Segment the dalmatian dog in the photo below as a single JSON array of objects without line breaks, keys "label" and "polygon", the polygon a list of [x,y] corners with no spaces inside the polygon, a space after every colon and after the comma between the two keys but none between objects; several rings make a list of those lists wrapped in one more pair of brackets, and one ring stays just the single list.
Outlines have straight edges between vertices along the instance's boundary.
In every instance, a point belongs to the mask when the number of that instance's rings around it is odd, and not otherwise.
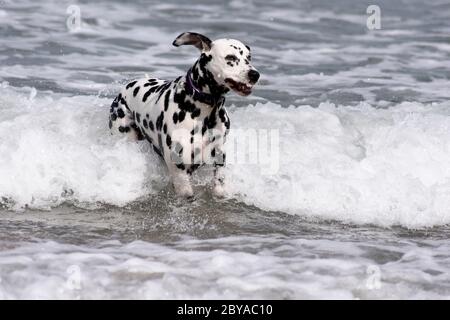
[{"label": "dalmatian dog", "polygon": [[132,140],[146,139],[152,146],[154,151],[161,156],[167,165],[175,191],[179,196],[192,197],[193,191],[190,181],[190,175],[203,164],[210,164],[214,170],[213,194],[223,196],[224,175],[223,170],[226,158],[224,147],[225,139],[230,127],[230,121],[224,106],[225,94],[231,90],[242,96],[248,96],[261,75],[251,64],[250,48],[238,40],[228,39],[220,39],[213,41],[200,33],[186,32],[178,36],[173,42],[173,46],[191,45],[200,50],[200,56],[186,74],[170,81],[147,77],[129,82],[113,102],[110,109],[109,126],[113,133],[118,132],[126,135]]}]

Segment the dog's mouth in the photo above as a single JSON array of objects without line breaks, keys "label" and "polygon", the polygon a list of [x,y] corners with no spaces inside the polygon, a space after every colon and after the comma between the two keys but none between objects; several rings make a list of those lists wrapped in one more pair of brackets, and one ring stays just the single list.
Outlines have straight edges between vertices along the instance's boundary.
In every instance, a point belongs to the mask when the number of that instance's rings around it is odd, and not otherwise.
[{"label": "dog's mouth", "polygon": [[237,93],[243,96],[248,96],[250,93],[251,95],[253,85],[247,84],[240,82],[238,82],[230,78],[226,78],[225,81],[229,86],[229,87]]}]

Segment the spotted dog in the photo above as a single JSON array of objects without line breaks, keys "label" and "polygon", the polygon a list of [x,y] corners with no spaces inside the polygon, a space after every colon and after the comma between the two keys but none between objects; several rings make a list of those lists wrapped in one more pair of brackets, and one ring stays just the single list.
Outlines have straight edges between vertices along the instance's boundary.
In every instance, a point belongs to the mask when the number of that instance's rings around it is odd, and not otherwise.
[{"label": "spotted dog", "polygon": [[189,177],[199,166],[206,163],[214,166],[214,193],[219,196],[223,194],[223,169],[226,157],[224,147],[225,139],[230,127],[230,121],[224,106],[224,95],[231,90],[243,96],[250,95],[253,86],[258,80],[260,75],[251,63],[250,48],[239,41],[231,39],[220,39],[213,41],[200,34],[189,32],[180,34],[173,42],[173,46],[192,45],[201,51],[200,57],[186,73],[172,81],[149,78],[145,78],[129,82],[111,104],[109,126],[112,131],[128,135],[131,140],[148,140],[156,153],[162,157],[167,165],[176,193],[180,195],[190,197],[193,193]]}]

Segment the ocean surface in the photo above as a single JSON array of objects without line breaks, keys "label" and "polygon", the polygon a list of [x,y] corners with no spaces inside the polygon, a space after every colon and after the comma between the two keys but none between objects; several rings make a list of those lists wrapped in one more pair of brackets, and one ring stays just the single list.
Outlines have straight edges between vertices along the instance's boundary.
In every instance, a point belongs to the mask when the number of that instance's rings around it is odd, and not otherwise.
[{"label": "ocean surface", "polygon": [[[449,299],[450,295],[450,4],[449,0],[378,0],[382,29],[368,29],[366,9],[373,1],[278,0],[191,1],[62,1],[0,0],[0,299],[92,299],[96,298],[183,299],[319,299]],[[144,142],[132,143],[109,133],[107,118],[111,100],[126,81],[146,74],[170,80],[184,73],[199,55],[194,47],[172,47],[171,42],[183,31],[197,31],[214,39],[224,37],[240,39],[252,48],[253,63],[262,76],[252,95],[246,98],[231,94],[226,98],[233,131],[277,132],[278,166],[267,169],[262,161],[229,163],[226,170],[226,199],[214,199],[201,172],[194,178],[197,192],[194,201],[179,200],[172,191],[165,167]],[[254,151],[247,149],[249,160]]]}]

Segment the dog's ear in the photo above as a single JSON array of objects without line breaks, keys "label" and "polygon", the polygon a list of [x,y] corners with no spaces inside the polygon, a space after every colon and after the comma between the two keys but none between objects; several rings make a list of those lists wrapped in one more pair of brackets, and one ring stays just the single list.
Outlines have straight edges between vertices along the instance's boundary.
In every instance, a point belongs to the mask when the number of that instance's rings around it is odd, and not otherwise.
[{"label": "dog's ear", "polygon": [[190,32],[186,32],[181,34],[174,40],[173,45],[177,47],[183,45],[192,45],[199,49],[201,51],[208,51],[211,49],[211,45],[212,41],[210,39],[203,35],[196,33]]}]

